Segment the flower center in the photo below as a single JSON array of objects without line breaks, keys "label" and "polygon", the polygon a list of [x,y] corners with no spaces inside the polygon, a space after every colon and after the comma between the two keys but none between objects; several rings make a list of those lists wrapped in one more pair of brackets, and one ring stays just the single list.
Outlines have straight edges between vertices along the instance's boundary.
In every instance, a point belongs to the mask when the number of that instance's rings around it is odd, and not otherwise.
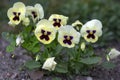
[{"label": "flower center", "polygon": [[61,24],[61,19],[57,19],[55,18],[53,19],[54,23],[53,22],[54,27],[58,26],[59,27],[61,26],[60,22]]},{"label": "flower center", "polygon": [[70,45],[72,44],[71,40],[73,39],[73,36],[69,36],[65,35],[64,38],[63,43]]},{"label": "flower center", "polygon": [[14,17],[13,20],[16,21],[16,20],[19,21],[20,12],[16,13],[18,12],[13,12]]},{"label": "flower center", "polygon": [[95,39],[95,35],[94,35],[96,32],[96,30],[91,30],[93,31],[87,30],[86,32],[88,33],[87,38],[90,38]]},{"label": "flower center", "polygon": [[47,42],[49,40],[49,36],[51,33],[51,32],[43,30],[41,30],[42,35],[40,37],[41,40],[45,39]]},{"label": "flower center", "polygon": [[37,16],[37,13],[34,11],[31,12],[34,18],[38,17]]}]

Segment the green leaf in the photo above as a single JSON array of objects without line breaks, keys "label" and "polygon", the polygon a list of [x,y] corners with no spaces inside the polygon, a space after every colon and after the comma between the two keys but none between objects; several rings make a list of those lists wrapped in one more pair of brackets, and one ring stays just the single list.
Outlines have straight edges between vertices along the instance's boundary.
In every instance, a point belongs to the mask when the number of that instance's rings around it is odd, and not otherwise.
[{"label": "green leaf", "polygon": [[2,32],[2,34],[1,34],[3,38],[7,40],[8,38],[9,33],[7,32]]},{"label": "green leaf", "polygon": [[88,58],[84,58],[80,60],[81,63],[88,64],[94,64],[98,63],[103,59],[100,57],[90,57]]},{"label": "green leaf", "polygon": [[12,43],[11,41],[11,44],[6,47],[6,51],[9,52],[9,53],[14,51],[15,49],[15,44],[16,44],[14,40]]},{"label": "green leaf", "polygon": [[9,53],[14,51],[15,49],[15,47],[10,45],[6,47],[6,51],[9,52]]},{"label": "green leaf", "polygon": [[33,60],[29,61],[28,61],[23,65],[29,69],[31,69],[40,68],[41,66],[41,64],[40,63]]},{"label": "green leaf", "polygon": [[11,34],[7,32],[2,32],[2,37],[6,40],[10,42],[14,41],[15,39],[15,35],[13,34]]},{"label": "green leaf", "polygon": [[33,52],[31,53],[36,53],[40,51],[40,47],[39,43],[35,44],[35,42],[29,43],[25,42],[22,44],[23,48],[25,48],[27,50]]},{"label": "green leaf", "polygon": [[63,64],[57,64],[56,68],[55,69],[57,72],[62,73],[67,73],[68,71],[68,67],[66,63],[61,63]]},{"label": "green leaf", "polygon": [[33,53],[36,53],[40,51],[40,47],[36,46],[38,47],[34,47],[32,50]]},{"label": "green leaf", "polygon": [[106,68],[107,69],[111,69],[115,67],[116,65],[114,63],[110,62],[104,62],[103,64],[102,62],[102,67]]}]

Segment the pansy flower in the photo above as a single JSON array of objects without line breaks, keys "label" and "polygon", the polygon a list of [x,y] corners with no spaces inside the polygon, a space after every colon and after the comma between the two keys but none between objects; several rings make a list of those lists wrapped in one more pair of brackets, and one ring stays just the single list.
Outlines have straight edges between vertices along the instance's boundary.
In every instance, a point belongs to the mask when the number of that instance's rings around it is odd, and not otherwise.
[{"label": "pansy flower", "polygon": [[75,44],[78,44],[79,42],[80,37],[80,33],[76,31],[73,27],[74,26],[68,25],[61,27],[58,31],[58,41],[62,46],[66,47],[71,48],[75,46]]},{"label": "pansy flower", "polygon": [[52,14],[49,18],[50,21],[52,21],[53,25],[56,29],[57,30],[62,26],[66,25],[67,23],[68,17],[62,15],[56,14]]},{"label": "pansy flower", "polygon": [[118,50],[114,48],[112,49],[111,50],[107,56],[107,60],[109,61],[110,59],[114,59],[118,57],[120,55],[120,51],[118,51]]},{"label": "pansy flower", "polygon": [[34,8],[33,6],[27,6],[26,8],[27,12],[26,10],[26,16],[31,16],[33,21],[34,22],[35,22],[43,18],[44,16],[44,12],[43,7],[39,4],[35,4]]},{"label": "pansy flower", "polygon": [[80,32],[81,32],[82,37],[84,37],[84,39],[88,42],[95,43],[102,34],[102,24],[99,20],[95,19],[94,19],[90,21],[89,21],[83,25]]},{"label": "pansy flower", "polygon": [[39,41],[45,44],[49,44],[50,43],[55,39],[56,33],[57,32],[55,28],[53,26],[51,22],[45,19],[44,19],[40,21],[39,21],[37,25],[36,24],[35,35]]},{"label": "pansy flower", "polygon": [[77,20],[73,23],[72,24],[72,25],[75,29],[79,31],[80,30],[80,26],[84,25],[78,20]]},{"label": "pansy flower", "polygon": [[24,19],[26,10],[24,3],[20,2],[16,2],[13,6],[13,7],[8,10],[7,15],[10,21],[9,20],[9,24],[14,26],[17,25]]},{"label": "pansy flower", "polygon": [[53,71],[55,68],[57,64],[54,59],[56,58],[54,57],[49,57],[51,58],[47,58],[42,67],[42,69],[49,70],[49,71]]}]

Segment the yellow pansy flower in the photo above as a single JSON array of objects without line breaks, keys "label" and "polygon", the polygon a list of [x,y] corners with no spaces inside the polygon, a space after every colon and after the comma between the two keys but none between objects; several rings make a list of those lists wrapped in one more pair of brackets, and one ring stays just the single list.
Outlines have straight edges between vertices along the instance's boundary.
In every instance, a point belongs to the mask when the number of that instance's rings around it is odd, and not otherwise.
[{"label": "yellow pansy flower", "polygon": [[56,33],[57,32],[55,28],[53,26],[51,22],[45,19],[44,19],[40,21],[39,21],[37,25],[36,24],[35,35],[39,41],[45,44],[49,44],[50,43],[55,39]]},{"label": "yellow pansy flower", "polygon": [[50,21],[52,21],[53,25],[56,29],[57,30],[62,26],[66,25],[67,23],[68,17],[62,15],[56,14],[52,14],[49,18]]},{"label": "yellow pansy flower", "polygon": [[14,26],[17,25],[24,19],[26,10],[24,3],[20,2],[16,2],[13,6],[13,7],[8,10],[7,15],[10,21],[9,20],[9,24]]},{"label": "yellow pansy flower", "polygon": [[76,20],[73,24],[72,22],[72,26],[75,27],[76,30],[80,30],[80,26],[84,25],[78,20]]},{"label": "yellow pansy flower", "polygon": [[44,12],[43,8],[40,4],[36,3],[38,4],[35,4],[34,8],[33,6],[27,6],[26,9],[26,16],[31,16],[33,21],[34,22],[35,22],[43,18],[44,16]]},{"label": "yellow pansy flower", "polygon": [[94,19],[90,21],[89,21],[83,25],[80,32],[81,32],[82,37],[84,37],[84,39],[88,42],[95,43],[102,34],[102,24],[99,20],[95,19]]},{"label": "yellow pansy flower", "polygon": [[58,41],[62,46],[66,47],[71,48],[75,46],[75,44],[78,44],[79,42],[80,37],[80,33],[76,31],[73,27],[74,26],[68,25],[61,27],[58,31]]}]

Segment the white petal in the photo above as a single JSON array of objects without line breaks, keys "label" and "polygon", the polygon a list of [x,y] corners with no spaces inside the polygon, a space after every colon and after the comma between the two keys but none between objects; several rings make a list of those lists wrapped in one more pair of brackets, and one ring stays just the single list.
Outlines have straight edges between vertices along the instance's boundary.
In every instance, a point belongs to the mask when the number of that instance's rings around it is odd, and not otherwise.
[{"label": "white petal", "polygon": [[42,6],[40,5],[42,4],[37,4],[39,3],[35,4],[35,8],[38,9],[38,15],[41,20],[44,16],[44,11]]},{"label": "white petal", "polygon": [[115,49],[111,49],[111,50],[108,55],[109,55],[110,59],[113,59],[120,55],[120,52],[119,51]]},{"label": "white petal", "polygon": [[55,67],[57,63],[54,61],[55,57],[53,57],[46,59],[46,60],[43,65],[42,69],[45,69],[50,71],[55,69]]},{"label": "white petal", "polygon": [[17,46],[23,43],[24,41],[20,35],[18,35],[16,39],[16,46]]},{"label": "white petal", "polygon": [[87,34],[86,31],[89,30],[96,30],[96,34],[97,36],[101,36],[102,34],[102,24],[99,20],[95,19],[94,19],[92,20],[91,20],[86,23],[82,26],[81,31],[80,31],[82,36],[86,35]]}]

